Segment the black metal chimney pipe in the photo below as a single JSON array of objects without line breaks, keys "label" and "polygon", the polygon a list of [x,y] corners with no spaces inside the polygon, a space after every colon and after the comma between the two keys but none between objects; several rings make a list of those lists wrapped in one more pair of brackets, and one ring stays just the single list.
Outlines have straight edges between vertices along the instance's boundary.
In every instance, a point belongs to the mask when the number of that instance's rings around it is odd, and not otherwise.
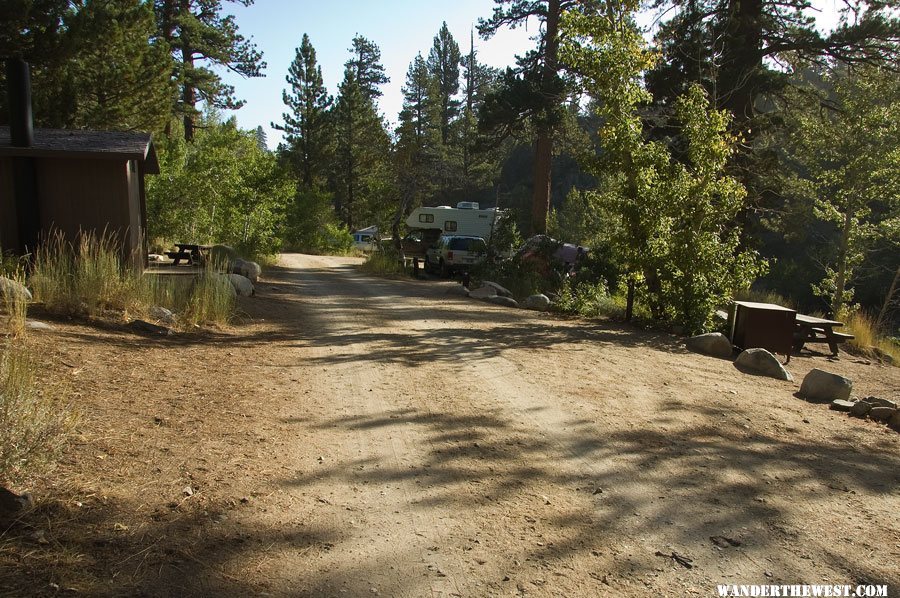
[{"label": "black metal chimney pipe", "polygon": [[6,64],[7,86],[9,99],[10,121],[10,135],[12,147],[29,147],[33,145],[34,140],[30,72],[29,64],[21,59],[9,59]]},{"label": "black metal chimney pipe", "polygon": [[[40,236],[41,222],[37,183],[37,167],[35,158],[28,156],[19,156],[12,159],[13,183],[18,234],[18,253],[23,256],[33,254],[37,248]],[[31,95],[30,72],[28,64],[23,59],[9,59],[6,64],[7,87],[10,111],[10,140],[12,146],[26,148],[32,146],[34,142]]]}]

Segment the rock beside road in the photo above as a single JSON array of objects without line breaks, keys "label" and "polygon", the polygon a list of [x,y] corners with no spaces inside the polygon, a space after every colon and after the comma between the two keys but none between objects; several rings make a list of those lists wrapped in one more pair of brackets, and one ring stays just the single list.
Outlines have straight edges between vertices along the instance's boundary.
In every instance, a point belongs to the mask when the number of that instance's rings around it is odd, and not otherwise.
[{"label": "rock beside road", "polygon": [[807,400],[814,402],[830,402],[836,400],[848,400],[852,389],[852,381],[842,376],[819,369],[814,367],[804,378],[799,391],[799,395]]},{"label": "rock beside road", "polygon": [[781,364],[778,359],[767,350],[760,348],[752,348],[744,351],[738,356],[734,363],[736,368],[745,373],[766,376],[781,380],[789,381],[793,381],[793,377]]},{"label": "rock beside road", "polygon": [[253,296],[255,292],[254,286],[250,280],[244,276],[238,274],[230,273],[228,277],[237,294],[241,296]]},{"label": "rock beside road", "polygon": [[848,412],[857,404],[852,401],[841,399],[836,399],[830,402],[830,408],[837,411]]},{"label": "rock beside road", "polygon": [[478,299],[487,299],[492,297],[499,296],[495,288],[491,286],[486,285],[470,291],[469,294],[470,297]]},{"label": "rock beside road", "polygon": [[505,296],[497,295],[492,297],[486,298],[488,302],[503,306],[515,308],[519,307],[518,302],[511,298]]},{"label": "rock beside road", "polygon": [[495,290],[496,294],[500,296],[512,298],[513,296],[511,292],[503,286],[491,281],[483,281],[483,286],[487,286],[491,287]]},{"label": "rock beside road", "polygon": [[530,295],[525,299],[522,305],[524,308],[537,311],[545,311],[549,309],[551,302],[547,296],[542,294]]},{"label": "rock beside road", "polygon": [[723,358],[730,358],[733,351],[733,347],[731,341],[722,333],[715,332],[694,336],[687,339],[686,346],[689,350],[703,354]]},{"label": "rock beside road", "polygon": [[20,301],[32,301],[32,294],[24,285],[14,280],[4,277],[0,277],[0,298],[9,299]]}]

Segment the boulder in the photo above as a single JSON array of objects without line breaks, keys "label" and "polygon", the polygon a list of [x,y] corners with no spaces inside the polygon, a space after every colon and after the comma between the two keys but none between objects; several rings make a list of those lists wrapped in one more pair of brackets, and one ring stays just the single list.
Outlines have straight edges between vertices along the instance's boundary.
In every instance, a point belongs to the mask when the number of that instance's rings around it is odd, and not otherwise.
[{"label": "boulder", "polygon": [[872,407],[871,404],[864,401],[859,401],[852,406],[849,413],[853,416],[863,418],[867,416]]},{"label": "boulder", "polygon": [[884,351],[878,347],[873,346],[869,348],[874,355],[882,362],[891,365],[893,365],[895,361],[892,355]]},{"label": "boulder", "polygon": [[899,407],[896,402],[889,400],[873,396],[868,396],[861,400],[867,403],[873,407],[889,407],[895,409]]},{"label": "boulder", "polygon": [[782,380],[793,381],[792,375],[787,371],[783,367],[776,357],[766,350],[761,348],[752,348],[744,351],[738,356],[734,363],[736,368],[745,373],[766,376]]},{"label": "boulder", "polygon": [[163,322],[169,325],[175,325],[176,319],[173,313],[166,308],[159,306],[152,306],[149,311],[149,315],[156,320]]},{"label": "boulder", "polygon": [[32,320],[26,320],[25,325],[26,330],[37,330],[46,331],[53,330],[53,327],[51,325],[44,322]]},{"label": "boulder", "polygon": [[895,430],[900,431],[900,411],[897,411],[887,423]]},{"label": "boulder", "polygon": [[133,331],[142,334],[147,334],[161,336],[168,336],[172,335],[173,331],[166,327],[157,325],[141,320],[133,320],[130,325]]},{"label": "boulder", "polygon": [[686,342],[686,347],[691,351],[722,358],[730,358],[732,354],[733,348],[730,340],[723,333],[714,332],[690,337]]},{"label": "boulder", "polygon": [[30,301],[32,300],[32,294],[24,285],[14,280],[4,277],[0,277],[0,298],[6,299]]},{"label": "boulder", "polygon": [[876,421],[883,422],[887,422],[892,419],[894,415],[898,412],[898,410],[890,407],[884,407],[880,406],[878,407],[874,407],[870,410],[869,415],[870,418]]},{"label": "boulder", "polygon": [[460,285],[455,285],[455,284],[447,288],[445,294],[451,295],[455,295],[464,297],[468,297],[470,293],[469,289],[467,287]]},{"label": "boulder", "polygon": [[535,294],[526,298],[522,306],[527,309],[539,311],[545,311],[549,309],[551,303],[549,298],[545,295],[541,294]]},{"label": "boulder", "polygon": [[841,399],[836,399],[831,401],[830,408],[837,411],[848,412],[854,407],[856,403],[852,401]]},{"label": "boulder", "polygon": [[35,504],[30,493],[25,493],[18,495],[4,487],[0,486],[0,521],[4,521],[9,518],[15,517],[23,511],[30,508]]},{"label": "boulder", "polygon": [[519,307],[518,302],[511,298],[505,296],[495,295],[486,299],[488,302],[503,306],[515,308]]},{"label": "boulder", "polygon": [[849,399],[852,388],[852,380],[814,367],[804,378],[799,391],[799,395],[809,401],[816,402],[830,402],[837,399],[844,400]]},{"label": "boulder", "polygon": [[469,296],[473,298],[480,299],[487,299],[498,295],[496,290],[494,287],[486,285],[470,291]]},{"label": "boulder", "polygon": [[261,274],[261,267],[255,262],[245,260],[238,258],[231,263],[230,272],[236,274],[246,277],[255,284]]},{"label": "boulder", "polygon": [[496,283],[489,281],[483,281],[482,284],[484,286],[489,286],[494,288],[497,295],[511,298],[513,297],[512,293],[504,287]]},{"label": "boulder", "polygon": [[250,296],[254,295],[255,291],[253,284],[249,279],[241,275],[232,273],[228,275],[229,280],[234,289],[239,296]]}]

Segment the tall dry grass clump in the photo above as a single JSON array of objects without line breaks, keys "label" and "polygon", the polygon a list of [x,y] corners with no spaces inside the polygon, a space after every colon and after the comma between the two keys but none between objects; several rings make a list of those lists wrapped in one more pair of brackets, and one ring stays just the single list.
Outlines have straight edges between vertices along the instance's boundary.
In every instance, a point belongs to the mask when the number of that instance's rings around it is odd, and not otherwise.
[{"label": "tall dry grass clump", "polygon": [[850,344],[862,352],[868,354],[880,352],[891,356],[896,364],[900,364],[900,346],[895,342],[881,334],[876,325],[875,319],[865,312],[861,311],[855,311],[843,315],[839,318],[845,323],[845,330],[854,336],[854,339],[850,340]]},{"label": "tall dry grass clump", "polygon": [[37,366],[34,359],[24,347],[8,343],[0,348],[0,485],[15,485],[30,475],[34,475],[53,462],[61,449],[67,435],[75,425],[75,416],[70,406],[54,394],[37,388],[36,383]]},{"label": "tall dry grass clump", "polygon": [[196,325],[205,323],[223,325],[229,322],[234,312],[235,307],[236,293],[227,275],[220,273],[227,270],[221,264],[208,262],[199,276],[193,281],[186,306],[181,310],[183,319],[189,324]]},{"label": "tall dry grass clump", "polygon": [[110,310],[119,312],[125,317],[131,315],[146,316],[154,306],[164,307],[177,315],[180,322],[190,325],[201,324],[227,324],[234,311],[234,291],[228,278],[219,271],[228,271],[219,264],[210,264],[196,277],[152,274],[144,275],[123,262],[120,243],[114,235],[87,232],[81,234],[73,246],[61,233],[57,232],[36,252],[31,279],[36,301],[42,302],[48,311],[69,315],[97,315]]}]

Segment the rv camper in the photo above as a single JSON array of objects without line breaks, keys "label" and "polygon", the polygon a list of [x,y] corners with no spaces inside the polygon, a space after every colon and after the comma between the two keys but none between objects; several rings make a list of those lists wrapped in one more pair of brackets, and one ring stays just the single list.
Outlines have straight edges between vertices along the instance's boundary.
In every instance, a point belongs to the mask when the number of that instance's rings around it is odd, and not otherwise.
[{"label": "rv camper", "polygon": [[443,234],[448,234],[480,237],[488,241],[492,235],[497,219],[500,214],[496,208],[484,209],[479,209],[479,204],[475,202],[460,202],[455,209],[448,206],[428,207],[421,207],[413,210],[407,220],[407,224],[410,229],[424,229],[432,231],[436,230]]}]

